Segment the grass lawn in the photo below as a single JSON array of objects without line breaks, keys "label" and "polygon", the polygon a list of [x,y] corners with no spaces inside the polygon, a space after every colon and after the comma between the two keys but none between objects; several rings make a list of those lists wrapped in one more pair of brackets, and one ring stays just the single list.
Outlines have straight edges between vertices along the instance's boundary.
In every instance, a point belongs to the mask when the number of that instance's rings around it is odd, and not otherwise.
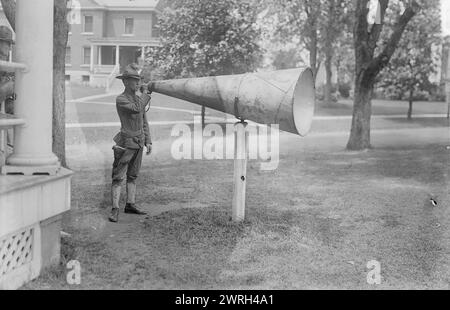
[{"label": "grass lawn", "polygon": [[[64,230],[72,235],[62,239],[62,264],[43,273],[39,279],[25,286],[26,289],[321,289],[408,289],[419,288],[450,289],[450,228],[448,185],[448,152],[441,144],[429,144],[411,147],[381,147],[364,153],[346,152],[330,143],[318,149],[290,147],[282,152],[279,169],[272,172],[260,172],[258,162],[250,162],[248,171],[247,220],[240,224],[231,224],[232,161],[166,161],[144,165],[139,182],[138,203],[151,214],[145,218],[121,214],[119,225],[106,222],[109,204],[109,162],[101,166],[81,169],[74,175],[72,191],[72,211],[64,218]],[[82,269],[82,282],[80,286],[69,286],[66,282],[66,261],[79,259]],[[381,263],[382,284],[377,286],[367,285],[367,262],[375,259]],[[431,207],[430,196],[439,202],[437,207]]]},{"label": "grass lawn", "polygon": [[105,92],[104,88],[95,88],[78,84],[72,83],[66,83],[66,100],[71,100],[78,99],[91,96],[105,94]]},{"label": "grass lawn", "polygon": [[[62,260],[60,265],[44,271],[38,279],[26,285],[25,289],[384,289],[450,289],[450,198],[448,194],[449,175],[448,138],[448,120],[441,118],[419,118],[413,119],[372,119],[374,149],[366,152],[344,152],[346,137],[341,133],[349,131],[351,119],[314,122],[311,135],[304,139],[286,134],[281,136],[280,164],[277,170],[269,172],[260,171],[258,162],[251,161],[248,168],[247,199],[247,219],[243,224],[230,223],[233,168],[233,161],[174,161],[170,155],[170,126],[151,126],[155,150],[152,156],[144,159],[138,187],[138,204],[150,214],[143,218],[120,213],[120,223],[114,224],[107,222],[110,204],[109,192],[112,158],[110,141],[119,128],[92,128],[67,130],[67,153],[69,165],[75,172],[72,184],[72,210],[64,216],[63,230],[71,235],[62,238]],[[117,121],[113,106],[82,103],[68,107],[68,119],[72,122]],[[406,114],[407,103],[374,100],[374,115]],[[66,283],[66,262],[76,259],[81,263],[81,286],[71,286]],[[351,115],[351,101],[343,101],[332,107],[318,107],[316,115]],[[367,262],[377,259],[381,264],[382,284],[374,286],[367,284]],[[447,106],[443,103],[416,103],[416,114],[445,114]],[[153,103],[158,106],[200,110],[195,106],[155,94]],[[155,110],[150,112],[151,120],[192,119],[192,114],[174,115]],[[79,97],[95,95],[82,88],[74,91]],[[431,197],[439,203],[435,208],[430,202]],[[101,98],[95,101],[110,102],[111,98]]]},{"label": "grass lawn", "polygon": [[[405,119],[407,114],[409,103],[406,101],[382,100],[374,99],[372,102],[372,115],[405,115]],[[317,104],[315,115],[327,115],[333,116],[352,115],[353,101],[348,99],[342,99],[338,102],[328,106],[321,103]],[[446,102],[437,102],[419,101],[413,103],[413,118],[415,114],[447,114],[448,106]]]}]

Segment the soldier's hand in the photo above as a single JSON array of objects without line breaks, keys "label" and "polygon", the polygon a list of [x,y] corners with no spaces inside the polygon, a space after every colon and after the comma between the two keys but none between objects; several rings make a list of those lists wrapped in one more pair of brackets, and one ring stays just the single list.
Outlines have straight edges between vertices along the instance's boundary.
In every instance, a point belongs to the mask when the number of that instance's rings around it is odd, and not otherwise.
[{"label": "soldier's hand", "polygon": [[149,84],[148,82],[147,89],[149,94],[151,94],[154,90],[154,86],[155,86],[154,82],[150,82]]},{"label": "soldier's hand", "polygon": [[148,93],[148,88],[147,84],[143,84],[139,87],[141,88],[139,89],[141,93],[146,94],[144,93]]},{"label": "soldier's hand", "polygon": [[147,150],[146,155],[150,155],[152,152],[152,144],[147,144],[145,145]]}]

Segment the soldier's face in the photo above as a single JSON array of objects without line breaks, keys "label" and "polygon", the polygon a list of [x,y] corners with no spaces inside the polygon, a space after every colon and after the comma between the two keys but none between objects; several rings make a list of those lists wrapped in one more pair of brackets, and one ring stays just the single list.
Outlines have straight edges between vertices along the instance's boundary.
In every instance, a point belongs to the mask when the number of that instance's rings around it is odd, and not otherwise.
[{"label": "soldier's face", "polygon": [[139,80],[135,79],[128,78],[130,79],[124,79],[124,84],[125,86],[128,90],[136,92],[138,90]]}]

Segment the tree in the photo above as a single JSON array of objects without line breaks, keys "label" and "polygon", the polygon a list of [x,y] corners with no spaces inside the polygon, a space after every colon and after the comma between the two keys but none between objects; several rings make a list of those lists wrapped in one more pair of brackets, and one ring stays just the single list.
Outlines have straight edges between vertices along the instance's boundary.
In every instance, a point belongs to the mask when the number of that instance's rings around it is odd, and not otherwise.
[{"label": "tree", "polygon": [[[162,6],[166,7],[159,19],[158,27],[160,31],[162,48],[150,50],[148,61],[152,66],[162,70],[164,78],[171,78],[209,76],[244,73],[255,70],[261,59],[261,51],[257,43],[260,32],[255,26],[257,15],[256,4],[251,0],[244,1],[234,0],[219,0],[215,1],[203,0],[173,0],[165,2]],[[202,126],[205,126],[205,107],[201,106]]]},{"label": "tree", "polygon": [[324,98],[325,102],[330,103],[332,95],[332,68],[335,63],[335,59],[336,49],[340,40],[345,38],[344,34],[347,29],[351,19],[348,13],[351,5],[351,0],[322,0],[318,1],[304,0],[274,0],[270,2],[273,9],[273,14],[277,14],[279,21],[277,27],[278,40],[282,41],[291,41],[294,39],[300,42],[309,52],[309,64],[316,76],[321,64],[321,59],[325,59],[326,82]]},{"label": "tree", "polygon": [[67,167],[65,152],[65,70],[65,64],[66,48],[68,41],[69,24],[67,20],[68,8],[66,0],[55,0],[54,5],[54,35],[53,74],[53,131],[53,152],[56,154],[60,161],[62,166]]},{"label": "tree", "polygon": [[[67,0],[54,0],[54,45],[53,88],[53,151],[58,157],[62,166],[67,166],[65,152],[65,61],[66,47],[68,39],[68,34],[69,28],[67,20],[68,7],[67,6]],[[15,28],[15,0],[0,0],[6,17],[14,31]]]},{"label": "tree", "polygon": [[334,55],[338,46],[342,46],[339,41],[345,40],[344,32],[347,30],[350,19],[348,14],[350,2],[347,0],[328,0],[322,14],[323,17],[320,29],[322,40],[322,47],[325,58],[326,81],[325,88],[324,101],[329,105],[332,101],[332,68],[334,61]]},{"label": "tree", "polygon": [[309,52],[309,65],[313,71],[314,77],[316,76],[320,66],[319,53],[319,18],[320,18],[324,0],[315,1],[309,0],[269,0],[268,2],[271,7],[271,14],[276,14],[278,18],[277,19],[276,32],[277,40],[282,43],[295,40],[299,41]]},{"label": "tree", "polygon": [[[393,26],[386,42],[380,46],[379,41],[380,36],[383,29],[383,23],[389,0],[378,0],[381,24],[375,24],[369,27],[367,18],[369,11],[368,6],[369,0],[357,0],[355,6],[354,44],[355,54],[355,85],[353,115],[350,136],[347,146],[348,150],[363,150],[371,147],[370,138],[371,100],[375,80],[380,71],[387,66],[395,50],[408,23],[420,9],[419,4],[414,0],[405,1],[405,9]],[[375,57],[376,49],[378,53]]]},{"label": "tree", "polygon": [[408,120],[412,118],[413,101],[419,92],[429,92],[431,88],[431,84],[428,77],[437,72],[437,55],[436,51],[441,42],[440,15],[440,4],[438,0],[424,2],[423,8],[416,16],[413,24],[408,24],[400,41],[398,47],[389,64],[380,74],[381,87],[399,99],[408,99],[409,103],[409,107],[407,115]]},{"label": "tree", "polygon": [[160,32],[162,47],[149,50],[147,60],[151,66],[161,69],[164,78],[171,78],[209,76],[245,73],[256,69],[261,59],[261,50],[258,44],[259,31],[255,26],[257,12],[252,1],[228,0],[211,1],[207,0],[174,0],[165,8],[160,16],[158,25]]}]

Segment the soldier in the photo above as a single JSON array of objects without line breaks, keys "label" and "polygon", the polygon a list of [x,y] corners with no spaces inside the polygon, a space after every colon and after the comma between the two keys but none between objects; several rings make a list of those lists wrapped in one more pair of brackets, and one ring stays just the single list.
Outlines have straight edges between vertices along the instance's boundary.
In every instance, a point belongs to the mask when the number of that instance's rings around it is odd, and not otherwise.
[{"label": "soldier", "polygon": [[121,185],[126,177],[127,202],[125,208],[125,213],[142,215],[146,213],[138,209],[135,204],[136,186],[136,180],[138,176],[141,165],[144,146],[147,150],[146,154],[150,155],[152,148],[152,144],[145,110],[151,99],[150,94],[146,86],[143,87],[141,97],[136,94],[141,78],[135,65],[128,65],[123,74],[117,77],[122,80],[126,90],[116,98],[116,107],[121,123],[121,131],[113,138],[116,144],[113,148],[114,154],[114,161],[112,175],[112,208],[109,220],[114,223],[118,222],[119,210],[119,202],[121,190]]}]

